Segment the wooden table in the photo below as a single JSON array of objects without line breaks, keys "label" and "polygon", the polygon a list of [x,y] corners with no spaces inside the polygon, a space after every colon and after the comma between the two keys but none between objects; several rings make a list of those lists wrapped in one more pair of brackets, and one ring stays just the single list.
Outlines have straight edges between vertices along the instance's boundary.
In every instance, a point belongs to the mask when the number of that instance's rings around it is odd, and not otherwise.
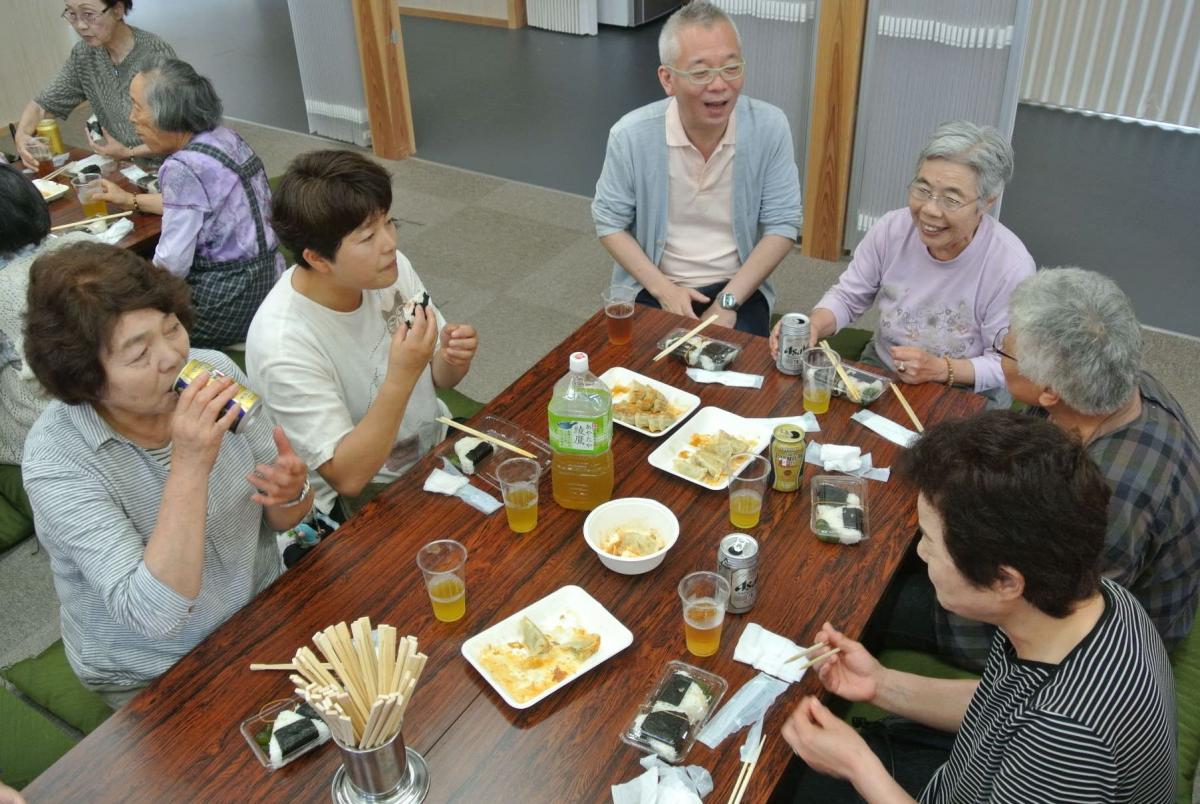
[{"label": "wooden table", "polygon": [[[130,217],[134,227],[117,245],[134,251],[147,258],[152,257],[161,232],[162,216],[135,211]],[[83,220],[84,216],[76,192],[70,186],[70,172],[64,172],[50,180],[71,188],[64,196],[49,203],[52,227]],[[105,177],[128,191],[140,193],[144,192],[117,170]],[[93,154],[83,149],[72,148],[69,155],[72,161],[83,159]],[[110,203],[109,214],[125,210]],[[118,223],[118,219],[109,222],[113,224]],[[120,164],[127,167],[128,162]]]},{"label": "wooden table", "polygon": [[[621,576],[604,568],[580,536],[584,513],[561,509],[550,500],[549,481],[543,481],[539,527],[521,538],[509,533],[502,511],[487,518],[458,500],[421,491],[434,459],[427,458],[135,699],[107,721],[24,791],[29,801],[328,800],[331,779],[341,760],[329,745],[274,773],[261,768],[238,731],[239,722],[292,691],[285,673],[249,672],[250,662],[285,662],[322,627],[366,615],[417,636],[430,661],[406,718],[404,739],[427,758],[432,782],[428,801],[603,801],[610,786],[641,774],[638,752],[617,737],[668,660],[682,659],[724,676],[734,692],[757,671],[730,658],[746,621],[753,621],[806,644],[826,619],[859,635],[917,531],[913,491],[898,479],[870,485],[871,539],[852,548],[821,543],[809,532],[809,491],[768,494],[762,523],[751,531],[761,546],[758,602],[748,614],[728,616],[719,653],[703,660],[690,656],[685,649],[676,584],[687,571],[714,569],[717,541],[729,531],[726,493],[704,490],[649,466],[645,458],[660,442],[617,426],[614,438],[616,496],[651,496],[664,502],[680,517],[681,537],[660,568],[643,576]],[[635,633],[633,645],[542,702],[524,711],[511,710],[458,653],[463,640],[566,584],[580,584]],[[761,390],[695,384],[674,357],[650,364],[658,340],[684,319],[639,307],[632,345],[608,345],[600,312],[489,404],[486,410],[543,434],[550,387],[566,370],[570,351],[587,351],[595,374],[618,364],[697,393],[703,402],[754,417],[799,414],[802,408],[799,382],[774,370],[765,340],[713,327],[721,337],[747,346],[735,368],[766,376]],[[455,538],[469,547],[467,615],[452,625],[434,621],[414,558],[419,546],[435,538]],[[766,746],[744,800],[764,801],[792,755],[778,729],[801,695],[819,690],[814,673],[787,692],[768,717]],[[894,464],[901,449],[847,419],[856,408],[836,398],[814,437],[825,443],[859,443],[881,467]],[[927,425],[982,408],[979,396],[936,386],[907,388],[907,397]],[[697,743],[686,760],[710,769],[715,780],[714,802],[727,799],[740,767],[736,754],[745,732],[728,739],[717,752]],[[901,423],[907,420],[894,396],[887,394],[873,409]]]}]

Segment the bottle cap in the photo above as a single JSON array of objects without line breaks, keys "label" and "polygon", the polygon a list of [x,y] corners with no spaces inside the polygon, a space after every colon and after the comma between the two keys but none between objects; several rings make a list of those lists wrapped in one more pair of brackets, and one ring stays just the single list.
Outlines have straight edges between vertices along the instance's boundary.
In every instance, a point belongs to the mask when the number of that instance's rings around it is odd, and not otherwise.
[{"label": "bottle cap", "polygon": [[588,354],[581,352],[576,352],[571,354],[569,362],[569,370],[573,373],[581,373],[589,370],[589,363]]}]

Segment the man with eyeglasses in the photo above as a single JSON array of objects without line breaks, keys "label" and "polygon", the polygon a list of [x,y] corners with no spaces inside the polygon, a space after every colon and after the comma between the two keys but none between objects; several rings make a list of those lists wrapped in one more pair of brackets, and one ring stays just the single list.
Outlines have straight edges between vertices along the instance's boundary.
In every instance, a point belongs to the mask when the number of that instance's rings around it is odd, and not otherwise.
[{"label": "man with eyeglasses", "polygon": [[176,58],[173,48],[158,36],[127,24],[124,19],[132,10],[133,0],[67,0],[62,16],[82,40],[74,45],[66,62],[54,80],[24,108],[15,135],[15,143],[25,167],[36,170],[37,161],[27,148],[39,121],[50,116],[66,119],[75,108],[88,100],[101,128],[102,136],[98,143],[88,139],[96,152],[117,159],[147,156],[151,153],[141,141],[130,120],[130,83],[146,62],[155,57]]},{"label": "man with eyeglasses", "polygon": [[746,66],[735,25],[723,11],[705,0],[696,0],[671,16],[660,34],[658,76],[668,98],[627,113],[610,131],[606,156],[592,208],[599,240],[615,260],[613,282],[639,288],[637,302],[693,318],[717,315],[720,325],[766,336],[774,297],[768,278],[796,241],[800,218],[800,191],[790,130],[781,109],[740,94]]}]

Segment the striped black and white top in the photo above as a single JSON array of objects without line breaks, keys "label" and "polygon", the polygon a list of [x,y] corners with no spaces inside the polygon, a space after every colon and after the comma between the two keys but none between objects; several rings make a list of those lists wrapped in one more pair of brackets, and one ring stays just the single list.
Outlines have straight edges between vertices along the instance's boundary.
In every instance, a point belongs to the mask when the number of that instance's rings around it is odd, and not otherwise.
[{"label": "striped black and white top", "polygon": [[[196,599],[186,598],[155,578],[145,565],[144,552],[157,520],[170,464],[114,432],[90,404],[70,405],[52,402],[30,431],[24,451],[23,478],[33,509],[37,536],[48,551],[60,605],[60,616],[66,655],[79,678],[87,685],[140,686],[160,675],[282,573],[274,533],[265,522],[263,506],[249,500],[253,490],[246,479],[258,463],[270,463],[276,456],[270,416],[261,410],[234,434],[226,433],[209,478],[202,588]],[[191,356],[210,363],[245,385],[245,377],[231,360],[219,352],[192,349]]]},{"label": "striped black and white top", "polygon": [[1176,782],[1176,727],[1173,676],[1164,647],[1148,617],[1129,591],[1106,579],[1101,581],[1106,610],[1092,632],[1057,666],[1019,660],[1006,636],[997,630],[979,688],[971,701],[948,761],[936,773],[920,797],[923,802],[1173,802]]}]

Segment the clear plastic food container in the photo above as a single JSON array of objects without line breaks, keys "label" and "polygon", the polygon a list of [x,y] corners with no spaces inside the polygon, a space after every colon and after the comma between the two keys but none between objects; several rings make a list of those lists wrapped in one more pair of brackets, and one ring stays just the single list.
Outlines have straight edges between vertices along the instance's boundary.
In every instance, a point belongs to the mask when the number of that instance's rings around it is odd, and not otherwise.
[{"label": "clear plastic food container", "polygon": [[[328,741],[330,737],[328,730],[321,732],[318,736],[277,761],[273,761],[268,746],[262,743],[268,742],[277,717],[283,711],[297,712],[304,702],[295,698],[289,698],[271,702],[266,705],[257,713],[242,722],[239,729],[255,756],[264,767],[272,771],[286,765]],[[258,735],[264,735],[268,738],[260,743]]]},{"label": "clear plastic food container", "polygon": [[[707,337],[701,334],[697,334],[675,348],[671,353],[681,359],[686,365],[713,371],[726,370],[741,353],[741,347],[727,342]],[[689,331],[684,328],[676,328],[658,343],[658,348],[662,350]]]},{"label": "clear plastic food container", "polygon": [[[854,383],[855,381],[860,391],[861,399],[856,403],[863,407],[868,407],[885,394],[890,379],[882,375],[863,368],[857,367],[843,362],[843,367]],[[834,383],[832,390],[833,395],[844,397],[854,401],[846,392],[845,385],[840,375],[835,374]]]},{"label": "clear plastic food container", "polygon": [[629,725],[620,735],[622,741],[643,751],[657,754],[672,765],[681,763],[693,745],[697,736],[717,707],[729,684],[721,677],[681,661],[671,661],[646,695]]},{"label": "clear plastic food container", "polygon": [[841,544],[856,544],[869,536],[867,479],[842,475],[817,475],[810,480],[811,498],[810,526],[813,533],[823,541]]}]

